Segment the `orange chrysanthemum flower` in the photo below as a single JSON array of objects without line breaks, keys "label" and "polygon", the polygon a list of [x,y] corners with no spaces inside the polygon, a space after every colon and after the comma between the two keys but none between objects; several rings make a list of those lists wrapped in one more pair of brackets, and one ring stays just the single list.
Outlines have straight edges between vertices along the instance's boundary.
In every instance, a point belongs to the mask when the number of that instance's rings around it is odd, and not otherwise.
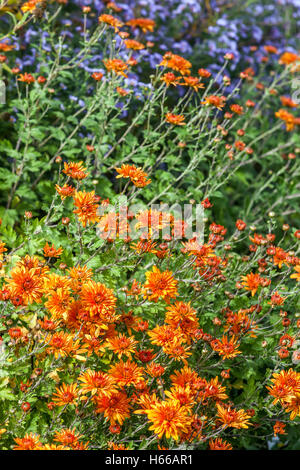
[{"label": "orange chrysanthemum flower", "polygon": [[219,381],[218,377],[216,376],[216,377],[211,379],[207,384],[205,387],[204,393],[206,398],[211,398],[217,401],[224,400],[228,398],[227,394],[225,393],[226,389]]},{"label": "orange chrysanthemum flower", "polygon": [[230,107],[231,111],[239,115],[242,115],[243,113],[243,107],[237,104],[234,104],[230,105]]},{"label": "orange chrysanthemum flower", "polygon": [[288,396],[284,404],[284,411],[288,413],[292,413],[290,415],[290,419],[293,420],[298,416],[300,417],[300,390],[299,388],[297,392],[296,390],[292,396]]},{"label": "orange chrysanthemum flower", "polygon": [[84,171],[87,169],[83,166],[83,162],[81,161],[77,163],[73,162],[67,163],[66,161],[64,164],[64,169],[61,171],[73,179],[77,180],[81,180],[87,177],[88,174]]},{"label": "orange chrysanthemum flower", "polygon": [[288,254],[281,248],[279,247],[275,247],[275,251],[274,255],[273,260],[274,265],[276,265],[280,268],[281,268],[283,264],[288,264],[287,261]]},{"label": "orange chrysanthemum flower", "polygon": [[295,125],[295,117],[290,113],[284,109],[281,109],[275,113],[275,116],[280,119],[284,121],[286,126],[286,130],[288,131],[292,131],[294,129]]},{"label": "orange chrysanthemum flower", "polygon": [[174,279],[171,271],[165,270],[167,271],[162,272],[155,266],[153,266],[153,270],[146,272],[146,283],[144,284],[144,288],[145,294],[148,298],[150,300],[157,302],[160,298],[168,302],[171,298],[175,298],[178,294],[177,289],[177,280]]},{"label": "orange chrysanthemum flower", "polygon": [[127,64],[120,59],[108,59],[103,61],[105,66],[108,71],[112,71],[116,73],[118,75],[120,75],[126,78],[127,76],[125,73],[125,69],[126,71],[128,67]]},{"label": "orange chrysanthemum flower", "polygon": [[112,366],[109,370],[109,375],[113,377],[120,387],[129,386],[131,385],[136,386],[140,381],[143,377],[144,372],[142,368],[138,366],[134,361],[128,360],[125,362],[121,360],[121,361]]},{"label": "orange chrysanthemum flower", "polygon": [[61,187],[57,184],[55,186],[56,190],[60,196],[63,201],[66,197],[71,196],[74,194],[75,190],[76,189],[72,186],[66,184]]},{"label": "orange chrysanthemum flower", "polygon": [[104,417],[108,418],[111,425],[118,423],[122,425],[125,419],[130,417],[130,400],[125,392],[116,391],[110,396],[103,395],[99,397],[95,395],[94,399],[96,406],[96,413],[104,413]]},{"label": "orange chrysanthemum flower", "polygon": [[300,265],[296,265],[294,269],[295,273],[293,273],[290,277],[290,278],[295,279],[299,282],[300,282]]},{"label": "orange chrysanthemum flower", "polygon": [[127,337],[127,336],[123,334],[119,334],[118,336],[108,339],[105,344],[105,347],[112,351],[117,355],[119,359],[124,355],[130,358],[135,351],[136,347],[138,343],[133,336]]},{"label": "orange chrysanthemum flower", "polygon": [[44,282],[44,290],[46,295],[47,295],[52,291],[57,291],[59,288],[64,290],[68,290],[71,284],[70,280],[53,272],[51,272],[45,277]]},{"label": "orange chrysanthemum flower", "polygon": [[192,65],[189,61],[178,55],[174,54],[170,52],[167,52],[163,57],[163,58],[162,62],[158,65],[167,67],[172,69],[182,74],[183,75],[190,75],[190,70],[192,66]]},{"label": "orange chrysanthemum flower", "polygon": [[24,257],[17,263],[16,268],[23,268],[30,269],[35,268],[38,276],[43,276],[48,272],[49,268],[46,266],[44,266],[45,262],[46,261],[42,260],[35,256],[29,257],[31,256],[27,255]]},{"label": "orange chrysanthemum flower", "polygon": [[270,54],[276,54],[278,53],[278,49],[274,46],[270,45],[265,45],[264,47],[265,51],[269,53]]},{"label": "orange chrysanthemum flower", "polygon": [[244,287],[246,290],[250,291],[252,296],[254,296],[258,289],[261,284],[261,278],[259,274],[251,273],[244,276],[242,276],[242,278],[243,282],[241,283]]},{"label": "orange chrysanthemum flower", "polygon": [[144,392],[146,393],[142,393],[139,397],[138,396],[136,401],[138,405],[138,406],[142,407],[139,409],[134,411],[134,414],[146,414],[145,410],[149,409],[158,402],[158,398],[156,394],[157,393],[152,393]]},{"label": "orange chrysanthemum flower", "polygon": [[172,85],[176,87],[180,82],[181,77],[176,77],[173,72],[168,72],[163,75],[160,80],[166,82],[164,83],[168,86]]},{"label": "orange chrysanthemum flower", "polygon": [[21,298],[24,305],[30,304],[35,302],[40,304],[43,293],[43,278],[42,274],[39,269],[35,268],[30,268],[20,267],[16,266],[10,273],[11,278],[6,279],[11,296],[11,298],[14,297]]},{"label": "orange chrysanthemum flower", "polygon": [[3,256],[2,257],[3,253],[7,251],[7,248],[5,247],[5,243],[1,241],[0,242],[0,260],[1,258],[2,260]]},{"label": "orange chrysanthemum flower", "polygon": [[186,433],[191,422],[191,417],[189,416],[187,407],[182,407],[178,400],[171,399],[154,404],[150,409],[144,411],[148,418],[152,423],[152,425],[149,429],[155,432],[160,439],[165,435],[167,439],[172,438],[177,441],[183,433]]},{"label": "orange chrysanthemum flower", "polygon": [[44,256],[50,258],[57,258],[62,254],[63,250],[61,247],[60,247],[56,249],[53,244],[52,244],[51,248],[50,246],[47,241],[43,249],[44,253]]},{"label": "orange chrysanthemum flower", "polygon": [[75,404],[76,401],[78,396],[78,389],[76,384],[67,384],[63,383],[61,387],[57,387],[56,389],[56,393],[54,393],[53,397],[53,401],[56,406],[63,406],[71,404],[71,405]]},{"label": "orange chrysanthemum flower", "polygon": [[74,449],[77,445],[79,442],[79,440],[82,436],[78,433],[76,433],[76,430],[67,428],[68,429],[63,429],[60,431],[55,431],[54,437],[54,441],[58,442],[64,445],[64,446],[68,446]]},{"label": "orange chrysanthemum flower", "polygon": [[205,88],[205,85],[199,81],[200,80],[196,77],[192,77],[188,76],[189,77],[183,77],[184,82],[182,84],[183,86],[187,86],[194,89],[194,91],[199,91],[197,90],[201,89]]},{"label": "orange chrysanthemum flower", "polygon": [[165,368],[159,364],[157,363],[151,362],[153,363],[148,364],[146,368],[146,373],[152,377],[159,377],[163,375],[165,371]]},{"label": "orange chrysanthemum flower", "polygon": [[144,33],[148,32],[153,32],[155,26],[155,22],[153,20],[145,18],[136,18],[128,21],[126,24],[134,29],[137,28],[141,29]]},{"label": "orange chrysanthemum flower", "polygon": [[30,73],[24,72],[26,73],[21,73],[18,78],[18,81],[21,82],[27,83],[28,85],[35,82],[35,78]]},{"label": "orange chrysanthemum flower", "polygon": [[275,438],[279,433],[281,435],[286,434],[285,431],[285,423],[278,421],[276,421],[273,427],[274,434]]},{"label": "orange chrysanthemum flower", "polygon": [[66,318],[66,313],[71,304],[70,291],[66,288],[58,288],[55,290],[51,290],[48,295],[48,299],[45,303],[45,307],[49,310],[54,320],[59,319]]},{"label": "orange chrysanthemum flower", "polygon": [[135,250],[138,254],[149,253],[155,254],[157,251],[155,248],[157,244],[156,242],[146,241],[140,241],[136,243],[133,243],[130,247]]},{"label": "orange chrysanthemum flower", "polygon": [[230,359],[241,353],[238,349],[237,339],[233,336],[229,339],[225,336],[223,336],[221,340],[216,340],[212,345],[213,349],[221,356],[223,360],[228,359]]},{"label": "orange chrysanthemum flower", "polygon": [[300,61],[300,56],[297,55],[297,54],[289,52],[285,52],[280,56],[279,60],[279,64],[289,65],[297,61]]},{"label": "orange chrysanthemum flower", "polygon": [[136,231],[137,230],[141,229],[142,234],[139,238],[144,239],[154,238],[154,234],[162,229],[164,234],[169,235],[170,233],[170,229],[174,222],[174,216],[171,214],[164,211],[160,211],[155,209],[147,209],[140,212],[136,215],[137,224],[135,226]]},{"label": "orange chrysanthemum flower", "polygon": [[15,45],[11,45],[6,42],[0,42],[0,51],[7,52],[11,51],[12,50],[15,48]]},{"label": "orange chrysanthemum flower", "polygon": [[138,41],[131,39],[126,39],[128,40],[124,40],[125,45],[127,49],[140,50],[144,49],[146,47],[143,44]]},{"label": "orange chrysanthemum flower", "polygon": [[220,110],[225,106],[226,102],[226,98],[225,96],[211,95],[210,95],[205,98],[205,99],[201,104],[212,106]]},{"label": "orange chrysanthemum flower", "polygon": [[118,171],[118,176],[115,178],[129,178],[136,187],[144,187],[149,184],[151,183],[151,179],[147,180],[147,173],[146,173],[141,169],[143,168],[138,168],[134,165],[124,164],[119,168],[116,168],[117,173]]},{"label": "orange chrysanthemum flower", "polygon": [[187,124],[184,122],[184,118],[185,119],[183,115],[178,115],[171,113],[167,113],[165,117],[167,122],[174,125],[177,125],[182,126]]},{"label": "orange chrysanthemum flower", "polygon": [[89,318],[94,321],[99,321],[104,324],[111,323],[116,320],[115,310],[116,306],[116,298],[114,294],[112,289],[107,288],[104,284],[95,282],[91,280],[86,283],[82,288],[80,292],[80,298],[83,306],[89,314]]},{"label": "orange chrysanthemum flower", "polygon": [[169,325],[175,330],[179,329],[187,341],[190,342],[195,330],[199,328],[199,323],[197,317],[196,312],[190,305],[190,303],[179,302],[175,302],[175,304],[167,308],[165,322]]},{"label": "orange chrysanthemum flower", "polygon": [[231,445],[227,442],[221,439],[222,438],[217,438],[215,439],[211,439],[209,442],[209,449],[212,450],[231,450],[233,449]]},{"label": "orange chrysanthemum flower", "polygon": [[198,68],[198,73],[201,77],[205,78],[209,78],[211,75],[211,71],[210,73],[207,69],[201,68],[199,70]]},{"label": "orange chrysanthemum flower", "polygon": [[70,280],[70,285],[73,290],[73,291],[77,291],[81,289],[84,283],[92,278],[93,273],[91,269],[87,268],[87,266],[82,266],[78,265],[78,266],[68,269],[67,272],[69,274]]},{"label": "orange chrysanthemum flower", "polygon": [[188,350],[191,348],[181,343],[185,342],[184,341],[182,337],[176,336],[173,341],[167,344],[163,347],[163,352],[171,358],[172,358],[177,361],[183,361],[186,365],[187,361],[186,360],[189,355],[193,354]]},{"label": "orange chrysanthemum flower", "polygon": [[180,335],[179,329],[177,332],[172,326],[166,325],[157,325],[155,328],[148,332],[148,336],[149,335],[151,339],[151,343],[157,345],[161,347],[163,347],[173,342],[175,338],[179,333]]},{"label": "orange chrysanthemum flower", "polygon": [[42,1],[40,0],[29,0],[29,1],[24,3],[21,7],[22,12],[24,13],[29,12],[33,12],[37,7],[37,5]]},{"label": "orange chrysanthemum flower", "polygon": [[280,98],[282,105],[291,108],[297,108],[298,106],[298,104],[293,101],[290,97],[282,96]]},{"label": "orange chrysanthemum flower", "polygon": [[40,436],[32,433],[26,433],[24,437],[25,438],[16,438],[14,439],[17,445],[12,449],[16,450],[36,450],[40,448],[42,444],[39,440]]},{"label": "orange chrysanthemum flower", "polygon": [[103,372],[99,371],[95,371],[88,369],[79,376],[78,379],[81,382],[79,386],[80,388],[80,393],[85,394],[90,392],[92,396],[96,394],[99,398],[103,396],[110,396],[116,392],[115,383],[115,379],[109,375]]},{"label": "orange chrysanthemum flower", "polygon": [[98,201],[99,201],[99,197],[95,195],[95,191],[87,192],[83,191],[79,191],[74,194],[73,198],[74,200],[74,205],[78,208],[73,211],[78,217],[84,227],[89,223],[97,223],[100,219],[97,212],[99,206]]},{"label": "orange chrysanthemum flower", "polygon": [[297,372],[290,368],[288,371],[283,370],[278,373],[273,373],[271,381],[273,384],[270,388],[270,386],[265,387],[269,390],[269,394],[274,397],[273,405],[280,401],[283,405],[288,402],[289,399],[294,396],[295,392],[300,390],[300,373]]},{"label": "orange chrysanthemum flower", "polygon": [[120,30],[118,29],[123,26],[123,23],[119,20],[113,16],[108,14],[101,14],[103,15],[99,16],[98,20],[100,23],[104,23],[109,25],[112,26],[116,31]]},{"label": "orange chrysanthemum flower", "polygon": [[[196,372],[186,365],[179,371],[175,369],[174,373],[170,377],[171,382],[175,385],[178,385],[184,387],[189,386],[190,390],[191,389],[195,394],[203,384],[203,380],[200,378]],[[206,382],[204,382],[205,386]]]},{"label": "orange chrysanthemum flower", "polygon": [[46,344],[46,350],[48,354],[53,354],[55,358],[63,357],[68,356],[74,353],[79,353],[83,351],[79,349],[80,340],[74,340],[74,336],[65,332],[61,331],[55,333],[49,337],[49,334],[45,336],[43,340]]},{"label": "orange chrysanthemum flower", "polygon": [[195,395],[193,391],[192,392],[189,386],[187,386],[183,387],[178,385],[174,385],[169,391],[165,391],[165,395],[170,399],[172,400],[179,401],[179,402],[182,407],[185,406],[189,408],[195,404]]},{"label": "orange chrysanthemum flower", "polygon": [[218,421],[225,427],[232,427],[238,429],[245,429],[249,427],[249,419],[252,417],[246,413],[243,409],[237,411],[237,410],[233,409],[229,406],[224,406],[220,404],[216,404],[218,412],[217,415],[219,417]]}]

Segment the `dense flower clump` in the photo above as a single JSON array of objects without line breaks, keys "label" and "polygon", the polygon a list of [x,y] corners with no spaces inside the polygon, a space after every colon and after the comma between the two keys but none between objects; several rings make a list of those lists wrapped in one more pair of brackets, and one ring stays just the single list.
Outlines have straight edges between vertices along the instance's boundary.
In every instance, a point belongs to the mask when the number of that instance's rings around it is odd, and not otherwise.
[{"label": "dense flower clump", "polygon": [[[261,38],[248,47],[250,60],[240,61],[245,49],[231,45],[220,51],[215,63],[181,51],[184,42],[198,44],[190,27],[199,13],[216,34],[222,25],[225,2],[180,2],[174,1],[173,20],[187,12],[183,40],[170,45],[168,37],[158,53],[153,43],[166,35],[166,25],[159,25],[170,2],[152,2],[146,16],[143,2],[80,2],[30,0],[22,3],[15,25],[0,40],[0,55],[7,92],[0,137],[0,449],[31,450],[83,450],[193,449],[222,450],[271,448],[285,442],[297,446],[297,424],[300,419],[300,338],[299,287],[300,277],[299,182],[299,104],[292,85],[300,70],[300,56],[294,42],[288,47],[279,34],[276,46]],[[209,24],[214,6],[220,15],[214,26]]]}]

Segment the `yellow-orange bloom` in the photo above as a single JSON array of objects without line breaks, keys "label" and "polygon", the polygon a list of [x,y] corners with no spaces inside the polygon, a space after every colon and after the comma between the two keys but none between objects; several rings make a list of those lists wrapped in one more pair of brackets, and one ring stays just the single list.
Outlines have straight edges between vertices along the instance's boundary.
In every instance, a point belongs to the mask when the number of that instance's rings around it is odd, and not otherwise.
[{"label": "yellow-orange bloom", "polygon": [[61,247],[60,247],[56,249],[53,244],[52,244],[51,248],[50,246],[47,241],[43,249],[44,253],[44,256],[49,258],[54,257],[52,258],[57,258],[62,254],[63,250]]},{"label": "yellow-orange bloom", "polygon": [[229,339],[225,336],[223,336],[221,340],[216,340],[212,345],[213,349],[221,356],[223,360],[228,359],[230,359],[241,353],[238,349],[237,339],[233,336]]},{"label": "yellow-orange bloom", "polygon": [[300,282],[300,265],[296,265],[298,266],[295,266],[294,271],[295,269],[295,273],[293,273],[290,277],[290,278],[295,279],[299,282]]},{"label": "yellow-orange bloom", "polygon": [[172,85],[176,87],[180,82],[181,77],[176,77],[173,72],[168,72],[163,75],[160,80],[166,82],[164,83],[168,86]]},{"label": "yellow-orange bloom", "polygon": [[65,446],[69,446],[73,448],[76,448],[80,438],[82,437],[81,435],[77,433],[75,429],[71,429],[67,428],[68,429],[63,429],[60,431],[55,431],[54,437],[54,441],[58,442],[64,445]]},{"label": "yellow-orange bloom", "polygon": [[250,291],[252,296],[254,296],[258,289],[261,284],[261,278],[259,274],[251,273],[244,276],[242,276],[242,278],[243,282],[241,283],[244,287],[246,290]]},{"label": "yellow-orange bloom", "polygon": [[61,387],[57,387],[56,389],[56,393],[54,393],[53,398],[53,402],[54,402],[56,406],[63,406],[71,404],[75,404],[76,401],[78,396],[78,389],[76,384],[71,384],[71,385],[63,383]]},{"label": "yellow-orange bloom", "polygon": [[39,449],[42,444],[39,440],[40,435],[36,435],[32,433],[26,433],[24,437],[25,438],[16,438],[14,439],[17,445],[12,449],[16,450],[35,450]]},{"label": "yellow-orange bloom", "polygon": [[144,49],[146,47],[143,44],[138,41],[131,39],[126,39],[128,40],[124,40],[125,45],[127,49],[140,50]]},{"label": "yellow-orange bloom", "polygon": [[174,279],[171,271],[165,270],[167,271],[162,272],[155,266],[153,266],[153,271],[146,272],[146,283],[144,284],[144,288],[145,294],[148,298],[150,300],[157,302],[160,298],[168,302],[171,298],[175,298],[178,294],[177,289],[177,280]]},{"label": "yellow-orange bloom", "polygon": [[100,322],[105,324],[113,322],[116,318],[115,313],[116,302],[116,298],[114,294],[112,289],[107,288],[104,284],[100,283],[90,280],[83,286],[80,292],[80,298],[84,307],[88,313],[90,318],[95,321],[99,320]]},{"label": "yellow-orange bloom", "polygon": [[11,296],[15,298],[21,298],[24,305],[26,305],[29,303],[40,303],[43,292],[43,277],[40,269],[34,267],[28,269],[24,267],[20,267],[16,266],[10,273],[11,278],[6,279]]},{"label": "yellow-orange bloom", "polygon": [[119,20],[113,16],[108,14],[104,14],[100,16],[99,16],[98,20],[100,23],[104,23],[109,25],[112,26],[116,31],[120,30],[118,29],[123,26],[123,23]]},{"label": "yellow-orange bloom", "polygon": [[12,50],[16,47],[13,45],[11,45],[6,42],[0,42],[0,51],[7,52]]},{"label": "yellow-orange bloom", "polygon": [[57,184],[55,186],[56,190],[60,196],[63,201],[66,197],[71,196],[74,194],[75,190],[76,189],[72,186],[66,184],[61,187]]},{"label": "yellow-orange bloom", "polygon": [[198,78],[197,77],[193,77],[187,76],[189,77],[183,77],[184,82],[182,84],[183,86],[187,86],[194,89],[194,91],[199,91],[197,90],[201,89],[205,88],[204,84],[200,82]]},{"label": "yellow-orange bloom", "polygon": [[170,52],[167,52],[163,57],[163,58],[162,62],[158,65],[167,67],[172,69],[182,74],[183,75],[190,75],[190,70],[192,66],[192,65],[189,61],[178,55],[174,54]]},{"label": "yellow-orange bloom", "polygon": [[99,217],[97,211],[99,206],[98,201],[99,201],[99,197],[95,195],[95,191],[87,192],[83,191],[79,191],[74,194],[73,198],[74,200],[74,205],[78,208],[73,211],[78,217],[84,227],[89,223],[94,223],[99,221]]},{"label": "yellow-orange bloom", "polygon": [[119,168],[116,168],[117,173],[118,171],[118,176],[115,178],[130,178],[131,182],[137,187],[144,187],[147,185],[151,183],[151,179],[147,180],[147,173],[142,170],[142,168],[138,168],[134,165],[124,164]]},{"label": "yellow-orange bloom", "polygon": [[106,373],[99,371],[95,371],[88,369],[79,376],[78,379],[81,382],[79,386],[81,394],[90,393],[93,397],[96,393],[99,398],[103,396],[110,396],[116,392],[115,383],[115,379],[111,376]]},{"label": "yellow-orange bloom", "polygon": [[112,71],[116,73],[118,75],[120,75],[126,78],[127,76],[125,73],[125,69],[126,71],[128,67],[127,64],[120,59],[108,59],[103,61],[105,66],[108,71]]},{"label": "yellow-orange bloom", "polygon": [[231,450],[233,449],[231,445],[227,442],[221,439],[222,438],[217,438],[215,439],[210,439],[209,444],[209,449],[212,450]]},{"label": "yellow-orange bloom", "polygon": [[295,62],[300,61],[300,56],[297,55],[297,54],[289,52],[285,52],[280,56],[279,61],[280,64],[289,65]]},{"label": "yellow-orange bloom", "polygon": [[210,95],[205,98],[205,99],[201,104],[213,106],[220,110],[225,106],[226,102],[226,98],[225,96],[211,95]]},{"label": "yellow-orange bloom", "polygon": [[126,363],[122,360],[114,365],[109,369],[109,375],[115,379],[116,383],[121,387],[133,385],[134,386],[138,384],[143,377],[144,373],[143,369],[134,362],[128,359]]},{"label": "yellow-orange bloom", "polygon": [[153,32],[155,26],[155,22],[153,20],[145,18],[136,18],[128,21],[126,24],[134,29],[136,28],[140,28],[145,34],[147,31],[152,32]]},{"label": "yellow-orange bloom", "polygon": [[87,169],[83,166],[83,162],[81,161],[77,163],[73,162],[67,163],[66,161],[64,164],[64,169],[61,171],[73,179],[77,180],[81,180],[85,178],[88,174],[84,171]]},{"label": "yellow-orange bloom", "polygon": [[189,416],[189,411],[187,407],[182,407],[178,400],[170,399],[155,404],[149,409],[145,410],[145,414],[147,414],[148,418],[152,423],[152,425],[149,429],[153,431],[160,439],[165,435],[167,439],[172,438],[177,441],[183,433],[188,432],[188,428],[191,422],[191,416]]},{"label": "yellow-orange bloom", "polygon": [[295,117],[290,113],[284,109],[281,109],[275,113],[275,116],[280,119],[284,121],[286,126],[286,130],[288,131],[292,131],[294,129],[295,125]]},{"label": "yellow-orange bloom", "polygon": [[217,420],[225,427],[232,427],[238,429],[248,428],[249,424],[248,420],[252,417],[246,413],[243,409],[237,411],[237,410],[233,409],[229,406],[224,406],[220,404],[216,404],[218,412],[217,415],[219,419]]},{"label": "yellow-orange bloom", "polygon": [[124,334],[119,334],[118,336],[111,338],[108,339],[105,344],[105,347],[112,351],[117,355],[119,359],[124,355],[130,358],[135,351],[136,347],[138,343],[133,336],[128,337]]},{"label": "yellow-orange bloom", "polygon": [[291,108],[297,108],[298,106],[299,105],[295,102],[289,97],[283,96],[280,97],[280,98],[282,105]]},{"label": "yellow-orange bloom", "polygon": [[33,12],[37,7],[37,5],[42,1],[40,0],[29,0],[29,1],[24,3],[21,7],[22,12],[24,13],[29,12]]},{"label": "yellow-orange bloom", "polygon": [[118,391],[109,396],[104,395],[100,396],[95,395],[94,399],[96,406],[96,413],[104,413],[104,417],[108,418],[108,419],[112,425],[118,422],[121,426],[125,419],[130,417],[130,401],[126,393]]},{"label": "yellow-orange bloom", "polygon": [[84,352],[84,350],[80,349],[80,339],[74,340],[74,335],[61,331],[55,333],[49,337],[49,335],[44,336],[44,341],[47,343],[46,350],[48,354],[53,354],[55,358],[63,357],[68,356],[75,353],[78,354]]},{"label": "yellow-orange bloom", "polygon": [[179,329],[185,338],[187,342],[190,342],[195,331],[195,330],[199,328],[199,323],[197,317],[196,312],[190,305],[190,303],[177,302],[167,308],[165,322],[169,325],[175,330]]},{"label": "yellow-orange bloom", "polygon": [[70,306],[71,302],[70,293],[68,288],[57,288],[57,290],[51,290],[48,295],[48,299],[45,303],[45,307],[49,310],[54,320],[63,318],[66,319],[66,315],[67,311]]},{"label": "yellow-orange bloom", "polygon": [[187,124],[184,122],[184,118],[185,119],[183,115],[178,115],[171,113],[167,113],[165,117],[167,122],[174,125],[177,125],[182,126]]}]

